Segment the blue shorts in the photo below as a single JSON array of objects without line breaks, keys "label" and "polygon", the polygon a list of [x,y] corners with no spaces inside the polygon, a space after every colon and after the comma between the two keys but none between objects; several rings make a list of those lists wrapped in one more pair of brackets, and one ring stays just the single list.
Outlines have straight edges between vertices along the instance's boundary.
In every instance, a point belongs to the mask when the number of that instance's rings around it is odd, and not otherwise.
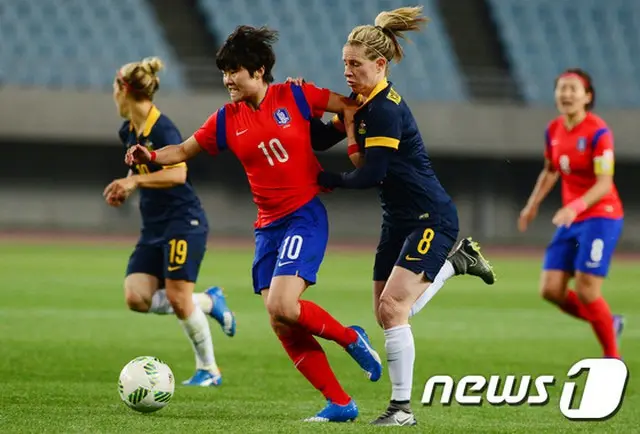
[{"label": "blue shorts", "polygon": [[559,270],[573,273],[577,271],[603,277],[607,275],[615,247],[621,234],[623,226],[623,219],[593,218],[572,224],[569,228],[562,227],[557,229],[546,251],[543,268],[545,270]]},{"label": "blue shorts", "polygon": [[142,234],[129,260],[126,275],[134,273],[142,273],[155,276],[162,282],[166,279],[196,282],[201,264],[206,251],[207,237],[207,231],[198,231],[193,233],[164,235],[159,237],[147,233],[143,230]]},{"label": "blue shorts", "polygon": [[457,239],[458,233],[457,219],[450,225],[427,226],[423,225],[395,225],[383,224],[379,243],[377,248],[374,265],[373,276],[373,281],[387,281],[394,266],[399,266],[418,274],[423,274],[426,281],[433,282],[440,269],[444,264]]},{"label": "blue shorts", "polygon": [[328,240],[328,219],[326,209],[317,197],[312,200],[294,212],[264,227],[255,230],[255,254],[252,270],[254,292],[259,295],[262,290],[270,288],[272,277],[282,275],[292,275],[301,277],[310,284],[315,284],[318,271],[323,260]]}]

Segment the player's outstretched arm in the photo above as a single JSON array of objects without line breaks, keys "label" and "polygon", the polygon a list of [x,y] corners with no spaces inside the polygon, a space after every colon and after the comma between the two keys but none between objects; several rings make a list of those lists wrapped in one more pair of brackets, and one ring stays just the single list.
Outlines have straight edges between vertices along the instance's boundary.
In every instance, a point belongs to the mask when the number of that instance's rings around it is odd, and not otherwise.
[{"label": "player's outstretched arm", "polygon": [[528,201],[528,204],[535,206],[539,206],[547,196],[551,190],[555,185],[559,178],[559,173],[553,169],[549,160],[545,160],[545,164],[538,177]]},{"label": "player's outstretched arm", "polygon": [[195,137],[191,136],[181,144],[177,145],[168,145],[156,151],[149,151],[146,147],[139,145],[135,145],[129,149],[125,157],[125,163],[130,166],[134,164],[145,164],[151,162],[165,166],[169,166],[184,162],[198,154],[202,149]]},{"label": "player's outstretched arm", "polygon": [[318,176],[318,183],[323,187],[331,189],[337,188],[358,189],[365,189],[374,187],[380,184],[386,176],[390,158],[394,150],[381,147],[368,149],[365,153],[365,163],[361,167],[349,172],[338,174],[327,172],[320,172]]},{"label": "player's outstretched arm", "polygon": [[330,91],[330,92],[326,107],[326,111],[337,114],[345,115],[345,111],[351,110],[355,113],[361,104],[361,103],[349,97]]},{"label": "player's outstretched arm", "polygon": [[164,169],[156,172],[145,174],[134,175],[131,177],[136,187],[160,189],[169,188],[179,185],[185,184],[187,177],[187,168],[184,164],[182,165],[165,167]]}]

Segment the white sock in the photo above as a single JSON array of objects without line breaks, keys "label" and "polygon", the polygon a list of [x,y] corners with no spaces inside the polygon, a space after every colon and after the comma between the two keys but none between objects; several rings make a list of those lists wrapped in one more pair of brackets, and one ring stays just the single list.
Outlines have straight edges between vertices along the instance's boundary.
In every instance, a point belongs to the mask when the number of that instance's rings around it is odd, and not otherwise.
[{"label": "white sock", "polygon": [[[166,289],[159,289],[154,294],[151,301],[151,306],[148,312],[158,314],[173,314],[174,311],[166,295]],[[211,297],[204,293],[194,293],[192,297],[194,304],[207,314],[210,313],[213,307],[213,301]]]},{"label": "white sock", "polygon": [[153,294],[150,307],[148,312],[158,314],[170,314],[174,313],[173,309],[166,295],[166,289],[159,289]]},{"label": "white sock", "polygon": [[413,370],[415,358],[415,345],[410,325],[405,325],[393,327],[384,331],[385,339],[385,345],[389,374],[392,384],[392,401],[410,401],[411,397],[413,374]]},{"label": "white sock", "polygon": [[455,275],[455,271],[450,261],[446,260],[444,264],[439,271],[434,280],[425,291],[418,299],[411,308],[409,317],[411,317],[420,312],[444,285],[447,280]]},{"label": "white sock", "polygon": [[201,309],[204,313],[208,314],[212,311],[214,303],[212,297],[205,293],[194,293],[193,298],[194,304]]},{"label": "white sock", "polygon": [[202,369],[212,371],[219,371],[215,359],[213,345],[208,321],[203,311],[196,306],[192,314],[186,320],[180,320],[181,325],[191,342],[196,356],[196,369]]}]

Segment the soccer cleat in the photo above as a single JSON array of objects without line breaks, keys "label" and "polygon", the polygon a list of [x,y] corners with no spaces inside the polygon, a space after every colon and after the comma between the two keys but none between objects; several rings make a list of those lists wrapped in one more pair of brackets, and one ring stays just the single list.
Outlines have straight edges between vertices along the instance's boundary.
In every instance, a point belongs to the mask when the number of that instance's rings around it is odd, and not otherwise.
[{"label": "soccer cleat", "polygon": [[617,315],[613,315],[613,326],[616,338],[618,349],[620,346],[620,340],[623,330],[624,330],[625,322],[624,316],[616,314]]},{"label": "soccer cleat", "polygon": [[214,318],[220,325],[225,334],[231,337],[235,335],[236,329],[236,323],[235,316],[227,306],[226,299],[220,287],[215,286],[204,292],[212,299],[213,307],[210,316]]},{"label": "soccer cleat", "polygon": [[222,382],[222,378],[220,372],[213,372],[206,370],[199,369],[191,378],[182,382],[183,385],[192,386],[208,387],[211,386],[220,386]]},{"label": "soccer cleat", "polygon": [[358,326],[350,326],[349,328],[355,331],[358,336],[357,340],[345,348],[348,353],[359,365],[367,374],[367,377],[373,382],[378,381],[382,373],[382,365],[381,360],[377,352],[372,347],[365,330]]},{"label": "soccer cleat", "polygon": [[414,426],[418,424],[412,412],[408,407],[404,408],[393,404],[390,404],[386,411],[379,417],[370,423],[373,425],[380,426]]},{"label": "soccer cleat", "polygon": [[327,401],[327,406],[314,416],[303,421],[307,422],[349,422],[354,420],[358,417],[359,411],[357,406],[354,400],[352,400],[345,405],[340,405]]},{"label": "soccer cleat", "polygon": [[460,241],[453,253],[448,258],[454,268],[456,275],[467,274],[479,277],[488,285],[492,285],[496,279],[496,275],[490,263],[484,257],[481,253],[481,249],[478,243],[473,241],[471,236]]}]

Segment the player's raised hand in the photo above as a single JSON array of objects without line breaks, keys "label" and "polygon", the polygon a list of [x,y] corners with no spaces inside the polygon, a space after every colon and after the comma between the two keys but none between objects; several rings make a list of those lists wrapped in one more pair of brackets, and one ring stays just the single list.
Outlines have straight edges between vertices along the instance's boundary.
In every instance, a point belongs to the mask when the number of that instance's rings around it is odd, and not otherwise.
[{"label": "player's raised hand", "polygon": [[526,231],[530,222],[534,220],[538,213],[538,209],[536,206],[528,205],[521,211],[518,221],[518,229],[522,232]]},{"label": "player's raised hand", "polygon": [[129,166],[136,164],[144,164],[150,162],[151,158],[151,152],[145,147],[141,145],[137,144],[129,148],[125,156],[125,163]]}]

